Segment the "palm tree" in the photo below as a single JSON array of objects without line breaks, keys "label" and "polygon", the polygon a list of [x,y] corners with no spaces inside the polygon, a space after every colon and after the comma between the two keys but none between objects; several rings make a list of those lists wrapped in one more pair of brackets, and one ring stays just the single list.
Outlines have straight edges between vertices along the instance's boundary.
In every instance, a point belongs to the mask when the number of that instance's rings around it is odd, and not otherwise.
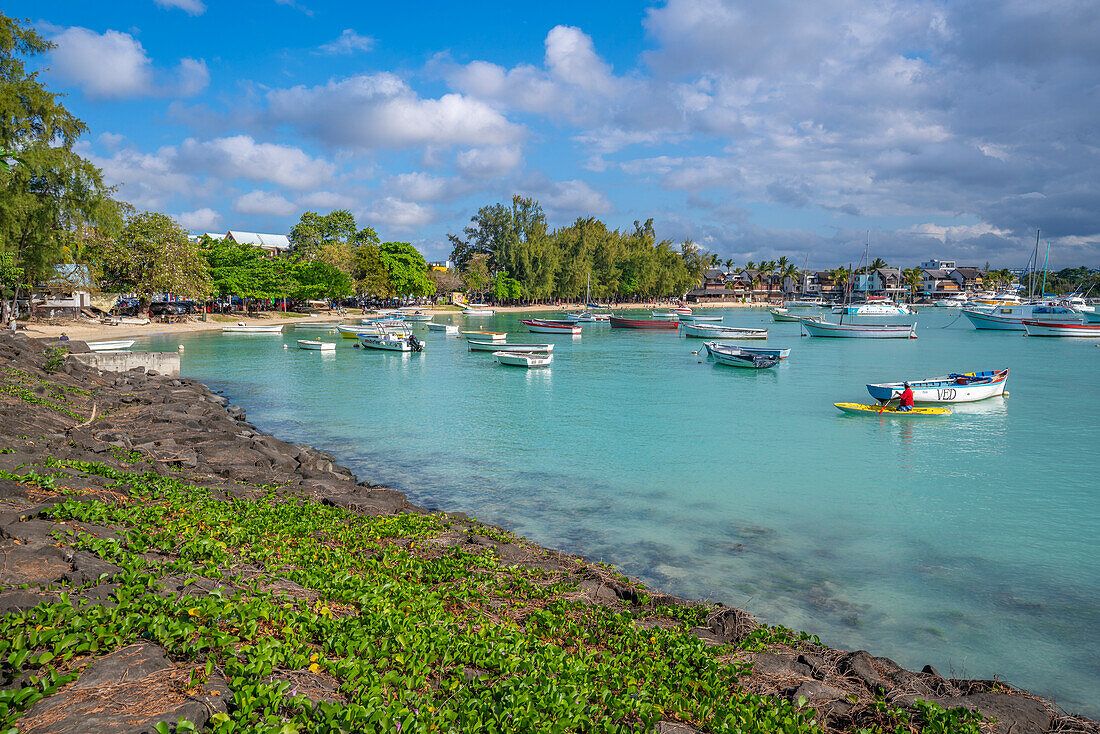
[{"label": "palm tree", "polygon": [[920,287],[923,274],[923,271],[917,267],[905,269],[903,273],[904,281],[908,286],[910,290],[910,302],[916,299],[917,292]]},{"label": "palm tree", "polygon": [[880,258],[875,258],[868,267],[868,272],[883,268],[889,267],[888,263]]},{"label": "palm tree", "polygon": [[834,281],[834,287],[839,286],[844,297],[847,296],[849,281],[852,275],[852,270],[845,266],[841,266],[830,271],[830,274]]},{"label": "palm tree", "polygon": [[732,258],[728,258],[723,261],[723,263],[726,269],[727,275],[735,262]]},{"label": "palm tree", "polygon": [[[795,290],[801,279],[801,272],[796,266],[788,262],[780,273],[783,279],[784,290],[787,291],[787,282],[789,278],[791,285],[790,291]],[[780,258],[781,262],[787,258]]]}]

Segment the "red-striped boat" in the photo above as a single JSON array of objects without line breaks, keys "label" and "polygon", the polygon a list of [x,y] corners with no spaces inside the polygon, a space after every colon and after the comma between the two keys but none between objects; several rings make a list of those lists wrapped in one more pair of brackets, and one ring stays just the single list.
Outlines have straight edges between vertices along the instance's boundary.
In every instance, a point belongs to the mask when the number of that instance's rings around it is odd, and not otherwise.
[{"label": "red-striped boat", "polygon": [[580,335],[582,330],[580,326],[570,321],[537,319],[521,319],[521,323],[525,325],[529,331],[537,333],[558,333]]},{"label": "red-striped boat", "polygon": [[633,319],[610,316],[610,326],[614,328],[649,329],[676,329],[678,326],[678,320],[638,319]]}]

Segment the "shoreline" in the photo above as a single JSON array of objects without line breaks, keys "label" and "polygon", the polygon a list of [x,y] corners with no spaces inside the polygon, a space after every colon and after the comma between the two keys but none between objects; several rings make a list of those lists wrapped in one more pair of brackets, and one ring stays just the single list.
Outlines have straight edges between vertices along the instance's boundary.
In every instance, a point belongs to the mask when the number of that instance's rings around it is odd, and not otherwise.
[{"label": "shoreline", "polygon": [[[402,493],[361,482],[331,454],[285,443],[247,423],[245,412],[197,381],[144,375],[140,372],[102,373],[70,363],[61,371],[76,384],[98,383],[104,412],[135,412],[130,424],[109,417],[84,429],[83,424],[44,436],[48,451],[82,459],[94,454],[101,462],[117,450],[136,452],[150,471],[203,481],[231,497],[245,492],[241,484],[267,484],[276,479],[325,504],[368,515],[423,514],[430,510],[412,505]],[[1057,717],[1065,716],[1051,704],[999,683],[944,678],[928,667],[917,674],[864,651],[850,652],[826,648],[812,642],[789,640],[734,654],[734,659],[753,663],[753,673],[743,679],[746,688],[794,702],[804,697],[823,712],[824,719],[841,723],[862,714],[848,699],[864,700],[877,692],[895,705],[912,708],[919,697],[979,710],[1013,724],[1012,732],[1049,732]],[[641,610],[643,596],[653,603],[696,610],[701,603],[663,595],[612,572],[595,571],[581,559],[515,538],[502,555],[528,553],[553,559],[555,565],[585,574],[580,585],[588,602],[614,609]],[[719,605],[710,607],[705,623],[691,630],[694,636],[714,648],[745,643],[758,628],[747,613]],[[480,525],[459,512],[446,517],[491,539],[497,527]],[[5,335],[0,340],[0,357],[8,357],[12,343],[42,353],[45,346]],[[5,449],[18,431],[31,431],[8,420],[5,412]],[[151,441],[143,423],[156,420],[158,437]],[[216,449],[208,449],[204,432],[220,435]],[[1057,728],[1061,731],[1084,731],[1095,722],[1080,719],[1081,729]],[[4,470],[15,464],[8,456],[0,456]],[[666,732],[696,731],[687,727]],[[84,345],[71,342],[74,352]]]}]

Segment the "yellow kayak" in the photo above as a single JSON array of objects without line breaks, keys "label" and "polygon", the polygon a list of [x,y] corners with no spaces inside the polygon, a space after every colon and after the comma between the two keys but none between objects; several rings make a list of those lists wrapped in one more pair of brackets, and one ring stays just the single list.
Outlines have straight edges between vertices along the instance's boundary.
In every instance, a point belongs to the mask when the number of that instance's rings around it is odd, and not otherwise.
[{"label": "yellow kayak", "polygon": [[880,405],[870,405],[843,402],[834,404],[835,407],[846,413],[859,414],[886,415],[910,417],[921,416],[942,416],[951,414],[950,409],[939,407],[928,407],[918,406],[909,411],[901,411],[895,406],[888,406],[884,408]]}]

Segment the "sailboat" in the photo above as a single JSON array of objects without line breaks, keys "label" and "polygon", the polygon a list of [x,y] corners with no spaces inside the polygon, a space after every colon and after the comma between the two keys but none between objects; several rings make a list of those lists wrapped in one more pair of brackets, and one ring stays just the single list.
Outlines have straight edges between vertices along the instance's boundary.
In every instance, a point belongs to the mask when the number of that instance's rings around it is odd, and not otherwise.
[{"label": "sailboat", "polygon": [[[566,320],[575,323],[610,323],[610,314],[594,314],[589,310],[581,312],[566,313]],[[590,288],[591,284],[591,274],[589,270],[587,281],[585,305],[588,309],[601,307],[599,305],[591,302]]]}]

